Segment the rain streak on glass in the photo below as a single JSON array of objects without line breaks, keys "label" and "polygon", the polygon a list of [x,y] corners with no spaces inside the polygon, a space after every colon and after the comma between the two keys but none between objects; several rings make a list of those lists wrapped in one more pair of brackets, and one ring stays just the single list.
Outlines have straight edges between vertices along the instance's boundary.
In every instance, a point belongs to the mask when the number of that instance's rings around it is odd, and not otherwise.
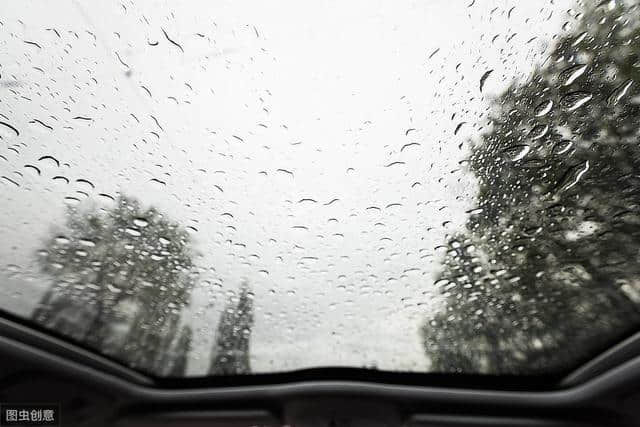
[{"label": "rain streak on glass", "polygon": [[170,377],[264,373],[335,366],[413,372],[450,372],[529,375],[568,371],[629,335],[640,323],[639,238],[640,170],[640,88],[638,84],[640,9],[629,1],[573,2],[459,1],[455,2],[365,1],[268,2],[198,1],[185,3],[127,2],[7,2],[0,6],[0,217],[0,310],[17,315],[143,372]]}]

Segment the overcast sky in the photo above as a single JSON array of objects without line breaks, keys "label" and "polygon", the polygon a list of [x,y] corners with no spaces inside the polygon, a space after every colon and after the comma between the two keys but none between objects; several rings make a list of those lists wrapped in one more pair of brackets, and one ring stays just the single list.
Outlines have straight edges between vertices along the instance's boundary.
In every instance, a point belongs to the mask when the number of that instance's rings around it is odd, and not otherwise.
[{"label": "overcast sky", "polygon": [[[446,235],[460,229],[476,202],[474,177],[464,169],[470,139],[477,138],[486,123],[488,102],[515,79],[524,80],[544,58],[567,17],[570,0],[520,2],[471,0],[236,1],[38,2],[14,0],[0,4],[0,119],[20,130],[20,136],[0,125],[0,173],[19,185],[0,178],[0,307],[27,316],[48,283],[35,269],[34,255],[53,224],[63,225],[65,198],[86,190],[94,200],[121,192],[157,207],[193,231],[202,277],[184,320],[196,327],[195,348],[189,367],[190,374],[205,374],[219,313],[229,295],[246,279],[255,293],[256,322],[252,337],[251,366],[258,372],[321,366],[359,366],[375,364],[381,369],[424,370],[429,366],[417,329],[440,305],[433,282],[443,255],[434,248],[446,242]],[[56,157],[61,167],[36,161],[45,154]],[[39,164],[43,175],[33,175],[24,164]],[[51,180],[54,175],[66,175],[70,185]],[[481,94],[480,77],[492,69]],[[74,181],[80,178],[92,181],[95,189]]]}]

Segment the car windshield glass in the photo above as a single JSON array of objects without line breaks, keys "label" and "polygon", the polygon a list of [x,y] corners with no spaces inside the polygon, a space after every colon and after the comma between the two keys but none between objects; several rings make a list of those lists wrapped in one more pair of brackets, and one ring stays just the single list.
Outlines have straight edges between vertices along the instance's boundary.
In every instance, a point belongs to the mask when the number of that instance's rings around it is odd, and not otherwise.
[{"label": "car windshield glass", "polygon": [[346,367],[406,372],[528,375],[567,372],[630,334],[640,323],[640,10],[630,1],[353,0],[44,2],[6,0],[0,8],[0,310],[142,371],[163,377],[285,372],[307,368]]}]

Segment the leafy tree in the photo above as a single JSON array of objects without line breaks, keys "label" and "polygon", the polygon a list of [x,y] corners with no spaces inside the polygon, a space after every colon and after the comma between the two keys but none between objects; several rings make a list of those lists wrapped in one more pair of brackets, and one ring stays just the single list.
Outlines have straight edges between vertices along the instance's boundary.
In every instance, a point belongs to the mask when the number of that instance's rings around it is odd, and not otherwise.
[{"label": "leafy tree", "polygon": [[640,79],[640,10],[623,2],[602,2],[599,6],[586,8],[573,32],[559,39],[547,61],[524,82],[513,84],[492,103],[490,127],[471,151],[470,168],[479,182],[478,205],[459,234],[449,237],[447,254],[437,283],[446,301],[445,309],[429,320],[423,328],[424,345],[436,372],[536,373],[568,369],[629,333],[640,321],[640,146],[640,104],[637,97]]},{"label": "leafy tree", "polygon": [[33,315],[33,319],[44,326],[85,344],[103,353],[125,361],[130,365],[160,375],[167,374],[168,356],[176,352],[172,347],[179,323],[181,310],[188,302],[194,281],[190,237],[186,230],[154,208],[143,209],[137,200],[120,195],[115,201],[112,209],[70,208],[67,213],[66,227],[55,231],[38,254],[41,270],[52,278],[53,285],[44,296]]},{"label": "leafy tree", "polygon": [[249,353],[250,336],[253,324],[253,295],[246,284],[241,288],[238,296],[232,296],[220,318],[209,371],[210,375],[223,375],[246,374],[251,372]]},{"label": "leafy tree", "polygon": [[169,362],[170,364],[168,372],[168,376],[179,377],[185,376],[187,363],[187,356],[191,349],[192,335],[192,329],[187,325],[185,325],[182,330],[179,336],[176,344],[173,348],[174,352]]}]

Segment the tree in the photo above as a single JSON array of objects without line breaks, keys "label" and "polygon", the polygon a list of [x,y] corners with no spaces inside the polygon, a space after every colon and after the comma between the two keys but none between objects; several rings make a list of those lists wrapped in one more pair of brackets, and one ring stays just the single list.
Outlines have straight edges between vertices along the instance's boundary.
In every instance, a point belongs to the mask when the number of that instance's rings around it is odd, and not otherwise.
[{"label": "tree", "polygon": [[177,377],[181,377],[185,376],[187,364],[187,356],[191,349],[192,335],[192,329],[187,325],[185,325],[182,330],[175,345],[173,347],[173,353],[169,361],[168,376]]},{"label": "tree", "polygon": [[98,209],[94,207],[69,208],[65,226],[62,230],[55,230],[38,255],[41,270],[52,278],[53,284],[41,301],[32,318],[44,326],[136,367],[160,375],[167,374],[168,356],[176,334],[182,308],[188,303],[194,280],[190,237],[186,230],[154,208],[143,209],[137,200],[120,195],[115,201],[112,209]]},{"label": "tree", "polygon": [[249,353],[250,336],[253,324],[253,295],[245,283],[237,296],[232,296],[220,318],[213,350],[209,374],[214,375],[224,375],[247,374],[251,372]]},{"label": "tree", "polygon": [[469,168],[479,182],[478,206],[460,232],[448,240],[448,251],[437,283],[445,299],[445,307],[423,326],[424,345],[435,372],[537,373],[566,370],[625,336],[640,323],[640,182],[640,107],[636,99],[640,78],[640,10],[621,2],[602,2],[599,6],[586,8],[574,32],[560,38],[544,65],[525,82],[513,84],[492,103],[490,127],[472,149]]}]

